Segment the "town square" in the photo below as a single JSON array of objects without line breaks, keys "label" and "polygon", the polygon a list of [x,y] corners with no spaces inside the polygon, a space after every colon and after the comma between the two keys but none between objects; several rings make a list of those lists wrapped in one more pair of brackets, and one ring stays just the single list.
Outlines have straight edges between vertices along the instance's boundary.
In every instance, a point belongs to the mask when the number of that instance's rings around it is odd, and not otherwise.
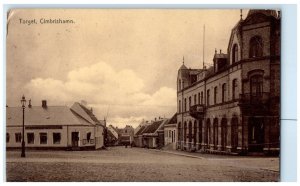
[{"label": "town square", "polygon": [[[276,9],[106,9],[12,9],[8,12],[7,51],[6,149],[6,178],[8,182],[79,182],[83,181],[104,182],[238,182],[280,182],[280,133],[281,121],[280,117],[281,75],[281,11]],[[35,21],[24,20],[51,20],[49,24],[39,24]],[[228,22],[222,21],[225,15]],[[72,20],[66,22],[60,20]]]}]

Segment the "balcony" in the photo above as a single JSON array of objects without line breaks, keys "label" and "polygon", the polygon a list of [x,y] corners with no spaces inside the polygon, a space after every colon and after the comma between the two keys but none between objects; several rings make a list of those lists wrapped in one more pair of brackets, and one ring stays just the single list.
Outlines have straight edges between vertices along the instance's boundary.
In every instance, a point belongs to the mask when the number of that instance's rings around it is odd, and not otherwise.
[{"label": "balcony", "polygon": [[255,94],[246,93],[244,94],[240,94],[239,104],[241,107],[243,112],[245,112],[252,115],[253,114],[266,114],[266,113],[269,109],[270,94],[267,92],[261,92],[263,93]]},{"label": "balcony", "polygon": [[189,112],[191,116],[197,119],[199,119],[203,117],[205,112],[205,105],[201,104],[197,104],[199,105],[195,105],[191,106]]}]

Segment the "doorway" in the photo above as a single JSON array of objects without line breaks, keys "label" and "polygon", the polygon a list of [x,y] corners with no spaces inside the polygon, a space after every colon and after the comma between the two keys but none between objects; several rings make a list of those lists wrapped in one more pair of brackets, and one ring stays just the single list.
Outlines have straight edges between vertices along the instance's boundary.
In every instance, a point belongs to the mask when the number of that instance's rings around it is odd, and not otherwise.
[{"label": "doorway", "polygon": [[253,117],[251,118],[249,118],[248,133],[248,138],[249,152],[261,152],[263,151],[264,143],[264,125],[263,118],[259,118]]},{"label": "doorway", "polygon": [[72,132],[72,147],[78,147],[79,143],[78,144],[79,140],[79,132]]}]

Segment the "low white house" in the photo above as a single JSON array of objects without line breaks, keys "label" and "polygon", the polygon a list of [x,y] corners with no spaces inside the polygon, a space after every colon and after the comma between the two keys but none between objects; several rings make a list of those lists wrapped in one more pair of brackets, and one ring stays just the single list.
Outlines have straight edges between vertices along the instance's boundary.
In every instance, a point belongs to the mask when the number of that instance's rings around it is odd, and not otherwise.
[{"label": "low white house", "polygon": [[175,114],[169,121],[168,123],[164,125],[164,141],[165,148],[176,149],[177,135],[177,114]]},{"label": "low white house", "polygon": [[[48,106],[46,101],[44,99],[41,106],[32,106],[29,104],[25,109],[25,132],[24,139],[26,148],[41,149],[71,149],[75,150],[82,149],[97,149],[104,146],[103,132],[104,128],[104,124],[95,117],[89,109],[78,103],[74,103],[72,107],[70,108],[66,106]],[[21,148],[23,115],[22,107],[6,107],[6,148]]]}]

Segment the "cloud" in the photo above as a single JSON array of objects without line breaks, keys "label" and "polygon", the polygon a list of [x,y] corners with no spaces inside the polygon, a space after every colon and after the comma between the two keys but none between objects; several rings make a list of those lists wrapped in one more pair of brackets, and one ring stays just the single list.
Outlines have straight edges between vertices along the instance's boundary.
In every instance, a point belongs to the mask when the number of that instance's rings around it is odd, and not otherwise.
[{"label": "cloud", "polygon": [[25,85],[26,90],[31,97],[34,98],[33,103],[42,99],[47,99],[50,105],[60,105],[64,104],[71,105],[74,101],[86,100],[89,106],[92,106],[96,115],[99,119],[104,119],[109,111],[108,123],[112,124],[117,124],[121,127],[127,124],[137,125],[142,119],[150,120],[159,116],[165,116],[170,117],[176,110],[176,90],[168,87],[152,87],[155,90],[153,94],[149,94],[144,91],[145,86],[143,79],[136,74],[132,69],[124,69],[117,71],[105,62],[99,62],[89,66],[76,69],[69,72],[65,81],[49,78],[44,79],[40,78],[35,78]]}]

